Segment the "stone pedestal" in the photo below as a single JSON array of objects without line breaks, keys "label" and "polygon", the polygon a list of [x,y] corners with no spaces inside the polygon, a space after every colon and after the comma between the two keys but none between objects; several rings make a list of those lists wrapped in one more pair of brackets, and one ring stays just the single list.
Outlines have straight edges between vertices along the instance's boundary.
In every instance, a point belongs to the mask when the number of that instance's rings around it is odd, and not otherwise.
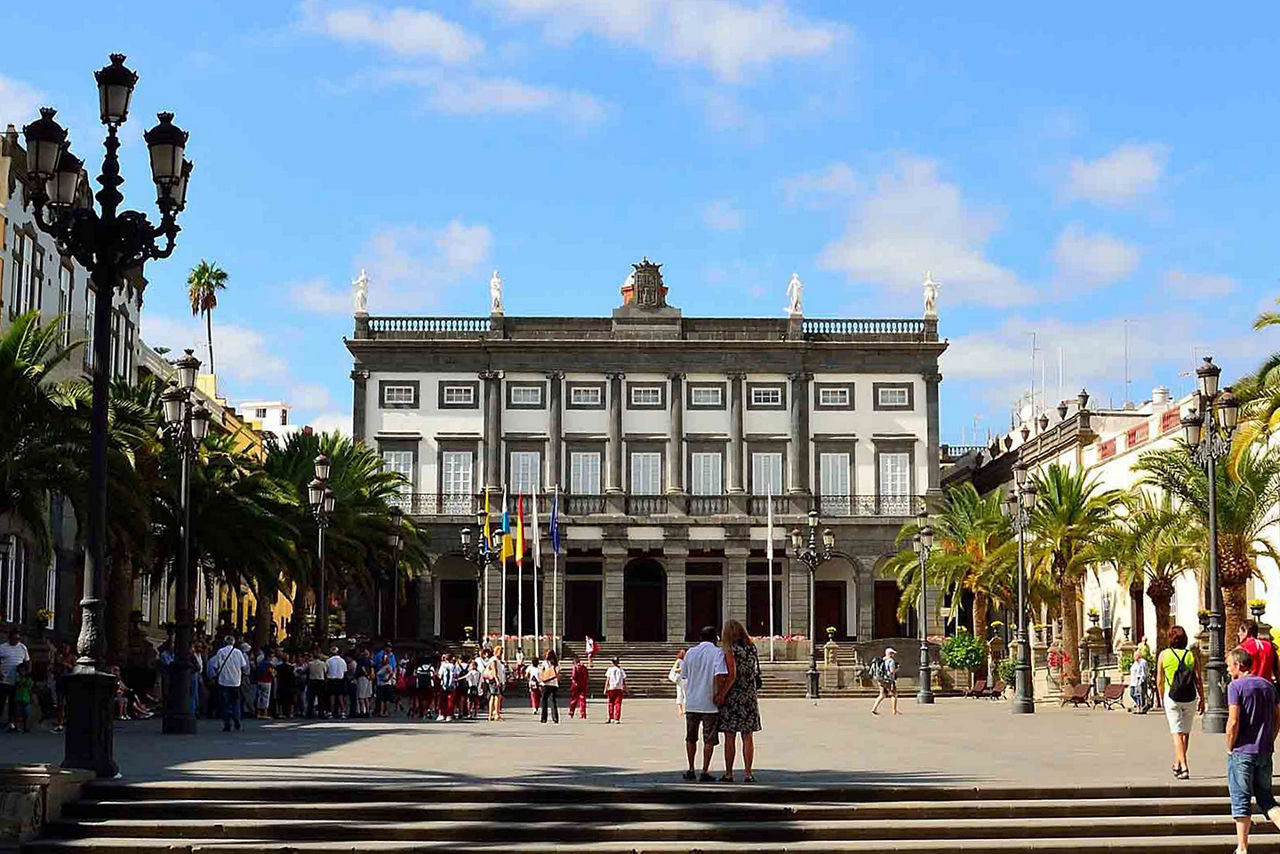
[{"label": "stone pedestal", "polygon": [[114,778],[119,772],[114,757],[112,702],[116,692],[117,678],[109,673],[99,672],[74,672],[64,677],[66,698],[65,747],[64,768],[92,771],[99,778]]}]

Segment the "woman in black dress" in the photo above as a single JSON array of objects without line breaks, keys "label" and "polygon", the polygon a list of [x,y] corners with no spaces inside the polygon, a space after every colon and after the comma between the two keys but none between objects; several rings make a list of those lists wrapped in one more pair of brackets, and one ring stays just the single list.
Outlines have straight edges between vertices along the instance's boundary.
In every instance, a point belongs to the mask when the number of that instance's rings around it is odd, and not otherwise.
[{"label": "woman in black dress", "polygon": [[724,651],[728,676],[716,700],[719,710],[719,731],[725,735],[725,773],[720,779],[724,782],[733,782],[733,768],[736,750],[736,735],[742,735],[745,782],[755,782],[753,774],[754,746],[754,733],[762,730],[757,696],[760,684],[760,664],[755,645],[740,621],[730,620],[724,626],[721,637],[721,644]]}]

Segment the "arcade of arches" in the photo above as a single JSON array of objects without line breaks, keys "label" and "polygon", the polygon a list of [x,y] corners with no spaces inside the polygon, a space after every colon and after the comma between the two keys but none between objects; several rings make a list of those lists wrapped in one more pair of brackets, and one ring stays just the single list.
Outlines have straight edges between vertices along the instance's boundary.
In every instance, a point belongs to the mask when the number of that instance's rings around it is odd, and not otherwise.
[{"label": "arcade of arches", "polygon": [[[584,550],[563,555],[554,573],[550,567],[520,571],[510,562],[505,587],[499,571],[484,573],[460,555],[442,555],[416,585],[416,636],[462,640],[470,627],[484,626],[486,634],[499,634],[505,610],[506,634],[547,635],[555,628],[566,640],[579,641],[588,635],[604,640],[675,643],[693,641],[704,625],[720,625],[729,617],[741,619],[753,636],[768,636],[771,623],[775,634],[808,634],[808,572],[802,563],[775,558],[771,580],[766,557],[753,551],[668,553],[632,549],[618,554]],[[899,592],[895,581],[879,577],[867,567],[882,561],[838,555],[818,566],[814,591],[816,626],[820,638],[832,626],[839,640],[910,636],[915,629],[914,615],[905,624],[898,621]]]}]

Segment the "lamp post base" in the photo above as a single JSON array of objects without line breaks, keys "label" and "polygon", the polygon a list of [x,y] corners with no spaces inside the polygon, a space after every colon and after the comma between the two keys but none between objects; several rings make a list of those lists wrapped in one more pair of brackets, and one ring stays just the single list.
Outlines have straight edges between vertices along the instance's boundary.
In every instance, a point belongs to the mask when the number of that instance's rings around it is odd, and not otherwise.
[{"label": "lamp post base", "polygon": [[812,700],[816,700],[820,699],[820,685],[819,672],[815,664],[811,663],[811,667],[806,673],[806,699]]},{"label": "lamp post base", "polygon": [[931,683],[931,667],[927,665],[921,668],[920,677],[920,683],[916,697],[917,704],[934,704],[935,701]]},{"label": "lamp post base", "polygon": [[1228,715],[1226,710],[1213,709],[1207,708],[1203,716],[1202,725],[1202,732],[1209,734],[1224,734],[1226,730]]},{"label": "lamp post base", "polygon": [[169,688],[162,723],[162,734],[173,734],[192,735],[197,733],[197,718],[192,708],[193,668],[190,662],[183,664],[176,660],[171,665]]},{"label": "lamp post base", "polygon": [[71,672],[64,679],[66,718],[63,767],[93,771],[99,778],[114,778],[120,773],[114,755],[112,702],[116,693],[117,679],[114,675],[97,671]]}]

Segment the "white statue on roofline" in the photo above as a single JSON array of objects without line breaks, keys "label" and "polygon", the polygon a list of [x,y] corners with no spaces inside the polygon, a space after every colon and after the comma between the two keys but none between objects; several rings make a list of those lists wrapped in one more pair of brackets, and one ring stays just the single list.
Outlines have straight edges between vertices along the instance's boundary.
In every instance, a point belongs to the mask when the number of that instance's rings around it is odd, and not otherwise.
[{"label": "white statue on roofline", "polygon": [[490,279],[491,315],[500,315],[504,314],[502,298],[503,281],[496,269]]},{"label": "white statue on roofline", "polygon": [[793,317],[799,317],[803,315],[802,304],[803,288],[803,284],[797,274],[793,274],[787,286],[786,292],[789,302],[787,310],[788,314]]},{"label": "white statue on roofline", "polygon": [[369,279],[365,270],[362,268],[358,276],[353,282],[355,289],[355,316],[368,316],[368,291]]},{"label": "white statue on roofline", "polygon": [[925,276],[925,280],[923,284],[924,298],[924,319],[938,319],[937,306],[937,300],[940,283],[934,281],[931,276],[931,272],[927,272]]}]

